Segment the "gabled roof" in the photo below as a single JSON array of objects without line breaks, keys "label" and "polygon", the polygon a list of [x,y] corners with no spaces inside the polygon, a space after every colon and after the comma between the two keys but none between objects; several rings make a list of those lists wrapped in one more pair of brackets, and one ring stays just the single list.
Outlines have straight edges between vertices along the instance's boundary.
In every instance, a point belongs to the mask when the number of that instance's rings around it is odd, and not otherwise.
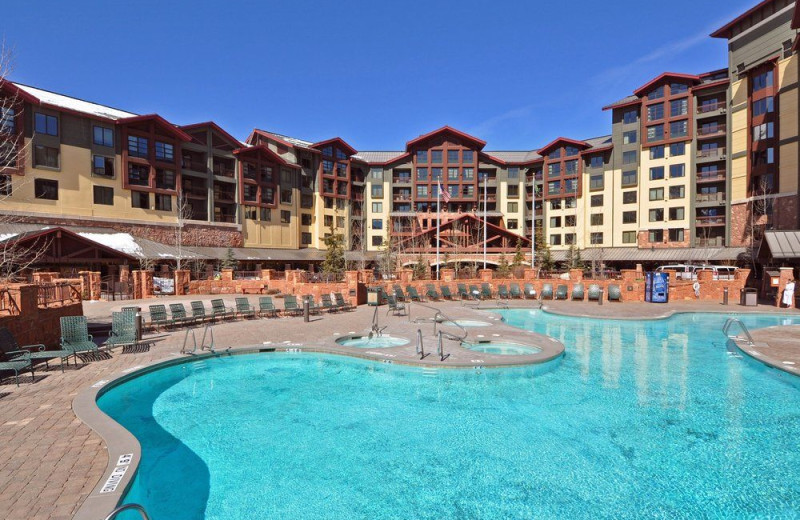
[{"label": "gabled roof", "polygon": [[[800,230],[794,230],[782,231],[770,230],[764,232],[764,238],[759,249],[763,250],[765,246],[768,248],[770,256],[775,259],[800,259]],[[761,253],[759,250],[759,257]]]},{"label": "gabled roof", "polygon": [[481,155],[491,161],[497,162],[503,165],[521,165],[519,166],[532,164],[543,159],[535,150],[531,151],[487,151],[481,152]]},{"label": "gabled roof", "polygon": [[475,137],[445,125],[445,126],[411,140],[406,143],[406,151],[410,151],[411,147],[419,143],[436,135],[449,133],[455,135],[464,140],[468,141],[476,146],[481,151],[486,144],[486,142]]},{"label": "gabled roof", "polygon": [[584,141],[580,141],[567,138],[563,137],[558,137],[543,147],[538,150],[537,149],[537,153],[543,156],[546,155],[548,151],[556,147],[556,145],[561,144],[561,143],[574,145],[580,148],[587,148],[591,146],[590,144]]},{"label": "gabled roof", "polygon": [[357,154],[357,150],[351,146],[345,141],[339,137],[336,137],[329,139],[315,143],[312,146],[313,148],[320,149],[330,144],[337,143],[348,151],[348,155],[353,155]]},{"label": "gabled roof", "polygon": [[635,95],[631,95],[603,107],[602,110],[607,110],[616,108],[620,108],[628,106],[637,105],[641,103],[641,98]]},{"label": "gabled roof", "polygon": [[768,5],[773,3],[775,0],[764,0],[745,12],[715,31],[710,34],[711,37],[716,38],[730,38],[732,35],[732,28],[741,21]]},{"label": "gabled roof", "polygon": [[[119,246],[116,240],[106,238],[102,241],[98,241],[90,234],[82,233],[78,233],[62,227],[57,226],[55,227],[48,227],[27,231],[20,230],[20,232],[5,234],[0,238],[0,242],[9,244],[9,247],[16,247],[20,245],[28,243],[47,244],[51,241],[60,238],[67,237],[72,239],[81,244],[85,244],[87,248],[93,248],[107,255],[122,258],[129,261],[137,259],[136,252],[124,247]],[[129,238],[131,237],[127,234],[122,234]],[[43,243],[39,240],[49,241]]]},{"label": "gabled roof", "polygon": [[265,137],[290,148],[298,148],[315,153],[322,153],[313,147],[314,143],[307,141],[260,129],[254,129],[248,137],[246,141],[251,144],[254,135],[258,135]]},{"label": "gabled roof", "polygon": [[701,81],[700,77],[696,75],[685,74],[679,73],[665,72],[633,91],[636,96],[642,96],[651,88],[655,85],[665,80],[670,78],[688,80],[698,83]]},{"label": "gabled roof", "polygon": [[286,161],[285,159],[265,145],[259,145],[257,146],[248,146],[237,149],[233,151],[234,155],[249,154],[256,154],[260,152],[266,154],[269,158],[282,165],[294,168],[301,169],[300,165]]},{"label": "gabled roof", "polygon": [[[482,219],[472,213],[464,213],[458,217],[439,226],[439,231],[452,228],[454,223],[466,220],[471,220],[481,225],[485,224],[488,230],[494,235],[503,235],[515,240],[519,239],[523,246],[530,246],[531,239],[521,236]],[[403,242],[410,241],[422,236],[437,233],[437,227],[433,226],[414,235],[403,240]]]},{"label": "gabled roof", "polygon": [[175,125],[172,124],[159,115],[157,114],[149,114],[145,115],[142,115],[124,118],[116,120],[116,124],[123,125],[152,121],[171,134],[176,138],[183,141],[192,141],[192,137]]},{"label": "gabled roof", "polygon": [[116,120],[136,116],[136,114],[76,98],[60,94],[18,83],[6,82],[11,85],[24,100],[30,103],[83,114],[104,119]]},{"label": "gabled roof", "polygon": [[372,165],[387,165],[410,157],[410,155],[403,151],[360,151],[352,158],[360,160]]},{"label": "gabled roof", "polygon": [[181,129],[187,131],[193,130],[198,128],[209,127],[216,131],[219,134],[226,140],[236,148],[240,148],[244,145],[241,142],[223,129],[213,121],[207,121],[209,122],[204,122],[187,125],[180,126]]}]

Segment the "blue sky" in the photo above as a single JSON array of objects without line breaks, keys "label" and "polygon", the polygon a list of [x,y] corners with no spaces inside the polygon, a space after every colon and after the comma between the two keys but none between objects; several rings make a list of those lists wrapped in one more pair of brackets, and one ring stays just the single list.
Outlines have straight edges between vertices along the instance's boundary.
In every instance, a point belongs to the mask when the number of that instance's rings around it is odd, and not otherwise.
[{"label": "blue sky", "polygon": [[16,53],[13,80],[139,113],[159,113],[177,125],[212,120],[242,140],[254,126],[314,141],[340,135],[359,150],[401,150],[408,139],[447,124],[487,140],[487,150],[537,149],[559,135],[582,139],[610,133],[610,115],[601,106],[623,97],[662,71],[696,73],[727,66],[726,43],[706,35],[755,4],[757,0],[673,0],[668,3],[626,0],[604,1],[424,1],[254,2],[168,1],[31,1],[15,3],[13,22],[0,29]]}]

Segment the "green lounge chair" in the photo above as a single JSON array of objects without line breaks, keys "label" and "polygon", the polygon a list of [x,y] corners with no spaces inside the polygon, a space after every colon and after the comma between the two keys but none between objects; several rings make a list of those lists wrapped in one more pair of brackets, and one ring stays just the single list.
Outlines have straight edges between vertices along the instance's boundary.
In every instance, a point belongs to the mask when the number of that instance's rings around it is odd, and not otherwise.
[{"label": "green lounge chair", "polygon": [[[47,368],[49,368],[49,360],[60,359],[62,373],[64,370],[64,361],[68,359],[72,352],[64,350],[47,350],[45,345],[39,344],[20,346],[11,331],[6,328],[0,328],[0,355],[4,354],[7,362],[22,361],[27,357],[24,352],[30,353],[29,357],[32,363],[37,360],[44,360]],[[13,371],[13,368],[8,369]]]},{"label": "green lounge chair", "polygon": [[518,283],[511,283],[510,286],[510,294],[511,298],[518,299],[522,298],[522,294]]},{"label": "green lounge chair", "polygon": [[509,299],[510,296],[508,291],[506,285],[502,284],[498,286],[498,298],[503,299]]},{"label": "green lounge chair", "polygon": [[259,298],[259,316],[276,317],[279,311],[274,305],[271,296],[263,296]]},{"label": "green lounge chair", "polygon": [[303,311],[298,305],[297,301],[296,296],[292,295],[284,295],[284,308],[283,313],[286,317],[286,315],[299,316]]},{"label": "green lounge chair", "polygon": [[591,284],[588,289],[588,301],[598,301],[600,298],[600,286],[597,284]]},{"label": "green lounge chair", "polygon": [[615,301],[622,302],[621,291],[619,285],[615,284],[609,284],[608,289],[608,301]]},{"label": "green lounge chair", "polygon": [[92,335],[88,334],[88,323],[85,316],[67,316],[60,318],[61,339],[60,339],[61,349],[68,351],[73,355],[76,362],[79,354],[90,354],[96,358],[99,352],[98,347],[93,341]]},{"label": "green lounge chair", "polygon": [[347,302],[344,298],[342,294],[337,292],[338,293],[334,293],[334,299],[337,306],[342,309],[347,311],[356,309],[355,307]]},{"label": "green lounge chair", "polygon": [[103,345],[110,349],[120,346],[125,352],[125,347],[137,347],[140,343],[137,338],[136,321],[136,314],[129,311],[112,312],[112,329],[109,336]]},{"label": "green lounge chair", "polygon": [[406,300],[406,296],[402,289],[403,288],[399,285],[395,284],[393,287],[395,297],[396,297],[397,301],[401,302],[405,302]]},{"label": "green lounge chair", "polygon": [[334,304],[329,293],[321,295],[322,308],[330,313],[333,312],[338,312],[340,309],[338,305]]},{"label": "green lounge chair", "polygon": [[494,297],[491,287],[488,283],[482,283],[481,286],[481,298],[484,299],[493,299]]},{"label": "green lounge chair", "polygon": [[148,324],[149,328],[158,330],[162,327],[169,327],[174,325],[174,321],[167,314],[166,306],[161,304],[157,305],[149,305],[149,313],[150,319]]},{"label": "green lounge chair", "polygon": [[457,286],[457,292],[459,296],[460,299],[470,299],[471,297],[469,292],[466,287],[466,285],[462,283],[458,283]]},{"label": "green lounge chair", "polygon": [[387,313],[392,312],[396,316],[400,316],[405,314],[405,306],[402,302],[398,302],[394,296],[387,295],[386,298],[389,308]]},{"label": "green lounge chair", "polygon": [[183,303],[173,303],[169,305],[171,317],[176,325],[184,325],[188,324],[190,325],[196,323],[196,317],[188,315]]},{"label": "green lounge chair", "polygon": [[192,311],[192,316],[197,322],[201,323],[206,320],[211,318],[205,312],[204,302],[200,301],[193,301],[190,303]]},{"label": "green lounge chair", "polygon": [[524,285],[524,290],[523,297],[526,299],[535,299],[537,295],[532,283],[527,283],[525,284]]},{"label": "green lounge chair", "polygon": [[24,350],[20,350],[18,351],[0,352],[0,371],[13,371],[15,379],[16,385],[19,386],[19,373],[25,371],[30,371],[32,376],[32,384],[35,377],[34,370],[31,358],[31,353]]},{"label": "green lounge chair", "polygon": [[472,299],[477,300],[481,299],[481,290],[475,285],[470,285],[469,288],[469,297]]},{"label": "green lounge chair", "polygon": [[576,300],[583,301],[584,299],[584,285],[581,283],[577,283],[573,285],[572,296],[572,300]]},{"label": "green lounge chair", "polygon": [[553,290],[553,285],[550,283],[546,283],[544,284],[543,285],[541,295],[541,299],[553,299],[554,295]]},{"label": "green lounge chair", "polygon": [[434,301],[438,301],[442,298],[441,297],[433,284],[427,284],[426,287],[426,296],[432,300]]},{"label": "green lounge chair", "polygon": [[449,300],[453,300],[454,298],[449,286],[444,285],[440,287],[442,298]]},{"label": "green lounge chair", "polygon": [[559,284],[556,289],[555,299],[558,300],[566,300],[568,296],[568,289],[567,285],[561,284]]},{"label": "green lounge chair", "polygon": [[243,317],[256,318],[256,310],[249,302],[248,298],[244,297],[235,297],[236,309],[236,316]]},{"label": "green lounge chair", "polygon": [[407,286],[406,291],[410,300],[412,301],[421,302],[423,301],[421,297],[419,295],[416,289],[412,286]]},{"label": "green lounge chair", "polygon": [[317,315],[321,314],[322,307],[316,304],[312,295],[307,295],[303,297],[303,302],[308,301],[309,305],[309,315]]},{"label": "green lounge chair", "polygon": [[222,299],[215,299],[211,300],[212,310],[212,320],[216,321],[217,318],[226,319],[231,319],[235,318],[235,311],[226,307]]}]

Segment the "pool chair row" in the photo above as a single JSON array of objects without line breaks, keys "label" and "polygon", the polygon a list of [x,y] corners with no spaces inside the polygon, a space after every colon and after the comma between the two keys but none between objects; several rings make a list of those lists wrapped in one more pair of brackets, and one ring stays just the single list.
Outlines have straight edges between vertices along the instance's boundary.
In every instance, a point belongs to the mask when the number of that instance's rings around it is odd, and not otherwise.
[{"label": "pool chair row", "polygon": [[[570,294],[567,284],[558,284],[554,292],[553,284],[549,283],[545,283],[542,288],[541,295],[541,299],[559,300],[590,301],[599,301],[603,296],[603,292],[599,284],[590,284],[587,291],[583,283],[575,283]],[[622,301],[620,285],[614,284],[609,284],[607,291],[607,301]]]},{"label": "pool chair row", "polygon": [[522,289],[518,283],[502,284],[498,285],[497,292],[493,291],[490,284],[470,285],[458,283],[454,292],[449,285],[440,285],[438,291],[435,284],[426,284],[425,299],[419,293],[415,287],[409,285],[404,292],[400,285],[393,285],[393,291],[395,299],[400,302],[411,301],[423,301],[430,300],[434,301],[445,300],[480,300],[503,299],[535,299],[537,294],[532,284],[526,283]]}]

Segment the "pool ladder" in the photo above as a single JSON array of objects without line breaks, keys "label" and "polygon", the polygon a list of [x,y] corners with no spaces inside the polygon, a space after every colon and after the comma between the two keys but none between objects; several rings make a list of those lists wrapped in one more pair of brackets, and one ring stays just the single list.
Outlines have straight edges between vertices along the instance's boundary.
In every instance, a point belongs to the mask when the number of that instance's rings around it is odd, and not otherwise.
[{"label": "pool ladder", "polygon": [[[416,323],[423,321],[432,321],[434,325],[434,335],[437,335],[441,331],[438,331],[438,326],[444,321],[448,322],[461,330],[462,334],[459,336],[445,332],[444,335],[449,339],[456,341],[462,341],[468,336],[467,329],[448,316],[443,313],[439,308],[417,302],[412,302],[415,304],[434,311],[435,313],[432,319],[423,318],[419,318],[412,320]],[[411,313],[409,308],[409,321],[411,321]]]},{"label": "pool ladder", "polygon": [[[451,354],[445,354],[443,344],[443,338],[445,334],[440,330],[437,335],[437,354],[440,358],[440,361],[445,361]],[[421,360],[431,354],[424,351],[424,344],[423,337],[421,329],[418,329],[417,334],[417,339],[416,352],[418,356],[419,354]]]},{"label": "pool ladder", "polygon": [[103,519],[106,520],[111,520],[117,517],[118,514],[127,510],[136,510],[140,515],[143,520],[151,520],[143,506],[133,503],[128,503],[130,504],[125,504],[116,508]]},{"label": "pool ladder", "polygon": [[733,325],[738,324],[741,330],[744,334],[748,341],[751,346],[754,342],[753,339],[747,328],[742,321],[737,318],[728,318],[723,326],[722,331],[728,338],[732,339],[738,337],[729,333],[730,329]]},{"label": "pool ladder", "polygon": [[[182,354],[194,354],[198,349],[198,345],[196,340],[195,329],[187,327],[181,351]],[[209,324],[205,324],[202,337],[200,344],[200,350],[201,352],[207,349],[213,353],[216,353],[215,344],[212,326]],[[192,346],[191,350],[187,350],[187,346],[190,333],[191,333],[192,342]],[[207,336],[209,339],[209,343],[207,346],[206,342]]]},{"label": "pool ladder", "polygon": [[387,326],[380,327],[379,325],[378,316],[379,306],[376,306],[373,315],[371,329],[369,335],[370,340],[374,336],[381,337],[383,333]]}]

